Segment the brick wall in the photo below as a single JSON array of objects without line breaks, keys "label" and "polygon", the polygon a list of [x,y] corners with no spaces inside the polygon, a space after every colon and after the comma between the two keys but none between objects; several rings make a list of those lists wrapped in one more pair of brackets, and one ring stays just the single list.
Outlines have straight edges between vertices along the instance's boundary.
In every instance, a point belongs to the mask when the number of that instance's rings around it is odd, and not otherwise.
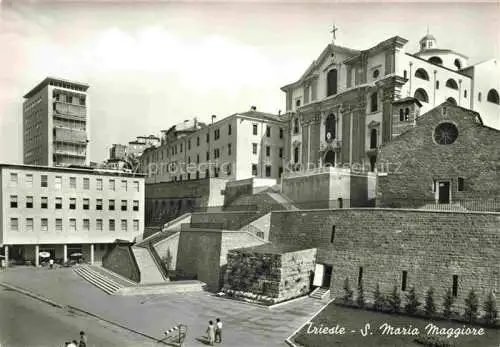
[{"label": "brick wall", "polygon": [[[475,288],[482,302],[489,290],[498,290],[500,279],[498,268],[500,261],[500,214],[494,213],[435,212],[418,210],[380,209],[346,209],[287,212],[273,212],[271,218],[270,242],[301,245],[305,248],[318,247],[317,262],[333,266],[331,289],[331,296],[343,295],[343,282],[347,276],[351,284],[356,285],[358,280],[359,267],[363,267],[363,280],[365,288],[365,294],[370,300],[377,281],[385,292],[389,292],[394,284],[401,286],[402,271],[408,271],[408,288],[414,285],[421,296],[431,285],[435,288],[436,300],[440,304],[445,289],[452,287],[452,275],[458,275],[458,304],[463,304],[463,299],[471,288]],[[331,243],[333,226],[335,230],[334,242]],[[500,304],[499,297],[496,304]]]},{"label": "brick wall", "polygon": [[[378,160],[379,167],[383,167],[388,174],[379,178],[377,195],[379,206],[399,206],[418,207],[435,200],[434,181],[446,180],[451,182],[451,201],[474,199],[478,200],[493,199],[500,199],[500,131],[485,127],[475,121],[476,114],[464,109],[444,104],[421,116],[417,121],[417,126],[394,139],[380,149]],[[453,123],[457,126],[459,133],[458,138],[454,143],[447,145],[438,145],[433,138],[434,130],[439,123],[445,121]],[[464,191],[458,191],[458,177],[464,178]],[[442,109],[446,105],[446,114]]]}]

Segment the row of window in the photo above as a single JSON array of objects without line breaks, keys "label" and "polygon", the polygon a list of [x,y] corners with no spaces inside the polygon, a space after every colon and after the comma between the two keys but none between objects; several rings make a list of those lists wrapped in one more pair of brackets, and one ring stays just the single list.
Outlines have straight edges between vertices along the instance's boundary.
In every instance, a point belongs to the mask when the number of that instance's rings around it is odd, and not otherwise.
[{"label": "row of window", "polygon": [[[10,208],[18,208],[18,195],[10,195]],[[26,208],[34,208],[34,200],[33,196],[27,196],[25,199],[25,204]],[[63,207],[62,197],[56,197],[54,200],[54,205],[55,209],[62,209]],[[90,198],[82,198],[82,210],[90,210]],[[40,197],[40,208],[47,209],[49,204],[48,201],[48,197]],[[69,198],[69,209],[75,210],[77,205],[77,198]],[[103,199],[96,199],[95,210],[103,210]],[[108,209],[112,211],[115,210],[115,199],[108,199]],[[139,200],[133,200],[132,205],[132,211],[139,211]],[[128,208],[128,204],[127,200],[121,200],[121,211],[127,211]]]},{"label": "row of window", "polygon": [[[252,129],[253,136],[254,135],[258,135],[258,124],[253,124]],[[268,124],[266,127],[266,137],[271,137],[271,128]],[[279,138],[283,140],[284,132],[283,128],[279,128]]]},{"label": "row of window", "polygon": [[[258,144],[256,143],[252,143],[252,154],[257,154],[258,152]],[[265,146],[265,154],[268,158],[271,154],[271,146]],[[278,147],[278,152],[279,158],[282,158],[283,156],[283,149],[281,146],[279,149]]]},{"label": "row of window", "polygon": [[[24,174],[24,182],[25,186],[29,188],[33,187],[34,183],[34,174]],[[55,176],[54,181],[53,188],[57,189],[61,189],[63,185],[63,176]],[[49,185],[48,180],[48,175],[40,175],[40,187],[48,188]],[[19,177],[18,173],[10,173],[10,179],[11,185],[16,186],[19,182]],[[69,177],[68,182],[68,187],[71,189],[77,189],[77,177]],[[82,180],[82,186],[84,190],[90,190],[90,178],[84,177]],[[96,178],[96,190],[103,190],[103,178]],[[120,180],[120,187],[123,192],[128,190],[128,180]],[[109,190],[115,191],[116,187],[116,181],[113,179],[109,179],[108,184]],[[139,192],[140,188],[139,181],[133,181],[133,187],[134,191]]]},{"label": "row of window", "polygon": [[[74,232],[79,230],[86,231],[90,231],[91,227],[90,219],[83,219],[81,225],[81,230],[79,227],[76,218],[69,218],[68,231]],[[26,218],[22,231],[30,232],[34,232],[34,218]],[[20,231],[19,220],[18,218],[10,218],[10,231]],[[54,230],[58,232],[63,232],[63,219],[57,217],[54,222]],[[48,218],[40,218],[40,231],[49,231],[49,222]],[[103,231],[103,219],[96,219],[93,227],[95,231]],[[128,226],[129,224],[127,219],[120,219],[120,231],[128,231]],[[115,231],[116,228],[115,223],[115,219],[108,219],[108,231]],[[139,231],[139,220],[135,218],[132,222],[132,230],[135,232]]]},{"label": "row of window", "polygon": [[[270,165],[265,165],[265,177],[271,177],[272,175],[272,166]],[[251,166],[252,172],[252,176],[257,176],[258,174],[258,164],[252,164]],[[283,171],[283,167],[279,167],[278,172],[278,177],[281,177]]]}]

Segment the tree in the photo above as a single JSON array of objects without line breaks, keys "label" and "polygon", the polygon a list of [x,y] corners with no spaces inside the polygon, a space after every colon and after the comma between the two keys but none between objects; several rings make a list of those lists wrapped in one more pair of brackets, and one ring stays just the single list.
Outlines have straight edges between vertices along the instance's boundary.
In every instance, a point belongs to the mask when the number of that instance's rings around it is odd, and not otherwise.
[{"label": "tree", "polygon": [[436,312],[436,308],[434,300],[434,290],[431,286],[427,291],[426,293],[425,302],[425,313],[428,317],[433,316]]},{"label": "tree", "polygon": [[166,268],[169,270],[171,270],[172,263],[173,257],[171,253],[169,248],[168,247],[164,257],[162,259],[164,263]]},{"label": "tree", "polygon": [[488,325],[493,326],[495,325],[498,318],[498,311],[496,305],[496,300],[495,296],[491,290],[485,301],[483,305],[483,310],[484,308],[485,313],[483,317]]},{"label": "tree", "polygon": [[407,302],[405,306],[405,311],[409,314],[411,315],[416,313],[418,308],[419,307],[421,303],[419,302],[418,297],[415,291],[415,288],[412,286],[408,293],[407,295],[406,293]]},{"label": "tree", "polygon": [[450,318],[452,313],[452,308],[455,300],[450,289],[447,289],[443,298],[443,316],[446,318]]},{"label": "tree", "polygon": [[464,317],[471,323],[475,321],[477,317],[478,313],[479,305],[479,301],[474,289],[470,289],[468,296],[464,299],[465,303]]},{"label": "tree", "polygon": [[353,292],[350,286],[348,277],[346,278],[344,282],[344,286],[343,288],[345,293],[343,297],[344,302],[347,303],[352,302],[353,294]]},{"label": "tree", "polygon": [[394,285],[393,290],[391,294],[388,299],[388,303],[391,309],[391,312],[398,312],[400,309],[401,303],[401,299],[400,294],[398,290],[398,286],[396,285]]},{"label": "tree", "polygon": [[381,311],[384,309],[385,305],[385,299],[384,295],[380,292],[380,287],[378,283],[377,282],[375,290],[373,294],[374,298],[374,302],[373,307],[375,310]]},{"label": "tree", "polygon": [[365,306],[364,290],[362,281],[361,280],[358,284],[358,293],[356,301],[358,306],[362,308]]}]

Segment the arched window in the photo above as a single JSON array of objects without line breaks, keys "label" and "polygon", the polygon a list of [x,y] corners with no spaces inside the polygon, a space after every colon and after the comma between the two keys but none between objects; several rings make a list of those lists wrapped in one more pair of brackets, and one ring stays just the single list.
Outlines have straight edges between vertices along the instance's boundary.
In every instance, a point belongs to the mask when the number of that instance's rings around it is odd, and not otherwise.
[{"label": "arched window", "polygon": [[497,104],[499,104],[500,102],[500,100],[498,92],[494,89],[490,89],[487,95],[487,101],[490,102]]},{"label": "arched window", "polygon": [[427,73],[424,69],[420,68],[418,69],[417,69],[415,73],[415,77],[426,80],[429,80],[429,77]]},{"label": "arched window", "polygon": [[467,90],[464,89],[464,98],[467,98]]},{"label": "arched window", "polygon": [[294,134],[298,134],[299,132],[299,122],[298,118],[295,118],[294,121]]},{"label": "arched window", "polygon": [[410,111],[408,107],[406,108],[405,109],[405,115],[404,120],[407,121],[409,120],[409,115]]},{"label": "arched window", "polygon": [[370,100],[371,108],[371,112],[376,112],[378,109],[378,94],[379,93],[375,92],[371,94]]},{"label": "arched window", "polygon": [[436,81],[436,89],[439,89],[439,85],[440,85],[439,81]]},{"label": "arched window", "polygon": [[399,114],[400,112],[400,121],[404,121],[404,110],[402,109],[401,108]]},{"label": "arched window", "polygon": [[415,92],[414,97],[421,102],[424,102],[428,103],[429,102],[428,95],[424,89],[420,88],[418,88]]},{"label": "arched window", "polygon": [[481,102],[482,100],[482,94],[480,91],[478,94],[478,101]]},{"label": "arched window", "polygon": [[446,87],[450,87],[449,88],[457,90],[458,88],[458,86],[455,80],[450,78],[451,79],[448,79],[446,83]]},{"label": "arched window", "polygon": [[430,58],[429,57],[428,61],[434,64],[442,65],[443,63],[442,59],[440,57],[434,56]]},{"label": "arched window", "polygon": [[456,106],[457,105],[457,101],[452,97],[449,97],[445,100],[452,104]]},{"label": "arched window", "polygon": [[330,141],[336,138],[336,118],[334,114],[329,114],[331,115],[328,115],[325,121],[325,140],[329,142]]},{"label": "arched window", "polygon": [[407,79],[407,70],[404,70],[403,75],[404,79]]},{"label": "arched window", "polygon": [[335,69],[331,70],[330,70],[327,75],[327,96],[333,95],[337,93],[337,70]]},{"label": "arched window", "polygon": [[298,163],[299,161],[299,148],[297,145],[294,149],[294,163]]},{"label": "arched window", "polygon": [[377,131],[376,129],[372,129],[370,133],[370,149],[377,148]]},{"label": "arched window", "polygon": [[457,69],[461,69],[461,63],[459,59],[455,59],[454,64]]}]

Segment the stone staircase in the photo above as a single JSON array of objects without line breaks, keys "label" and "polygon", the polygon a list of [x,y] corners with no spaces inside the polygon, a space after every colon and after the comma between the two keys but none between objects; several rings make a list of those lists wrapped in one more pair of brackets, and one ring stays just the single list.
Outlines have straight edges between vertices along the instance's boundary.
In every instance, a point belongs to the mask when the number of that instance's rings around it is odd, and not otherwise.
[{"label": "stone staircase", "polygon": [[317,287],[309,296],[312,298],[321,300],[330,294],[330,289],[325,287]]},{"label": "stone staircase", "polygon": [[75,273],[76,273],[81,277],[92,284],[99,288],[108,294],[112,295],[117,293],[121,289],[125,286],[120,284],[108,277],[102,274],[95,270],[89,265],[79,265],[74,268]]},{"label": "stone staircase", "polygon": [[274,200],[278,203],[286,208],[286,210],[293,211],[299,210],[300,209],[295,206],[294,207],[294,202],[283,194],[279,192],[267,192],[268,195]]},{"label": "stone staircase", "polygon": [[165,279],[162,274],[152,255],[147,247],[132,246],[131,248],[140,272],[140,283],[143,284],[160,283],[164,283]]}]

